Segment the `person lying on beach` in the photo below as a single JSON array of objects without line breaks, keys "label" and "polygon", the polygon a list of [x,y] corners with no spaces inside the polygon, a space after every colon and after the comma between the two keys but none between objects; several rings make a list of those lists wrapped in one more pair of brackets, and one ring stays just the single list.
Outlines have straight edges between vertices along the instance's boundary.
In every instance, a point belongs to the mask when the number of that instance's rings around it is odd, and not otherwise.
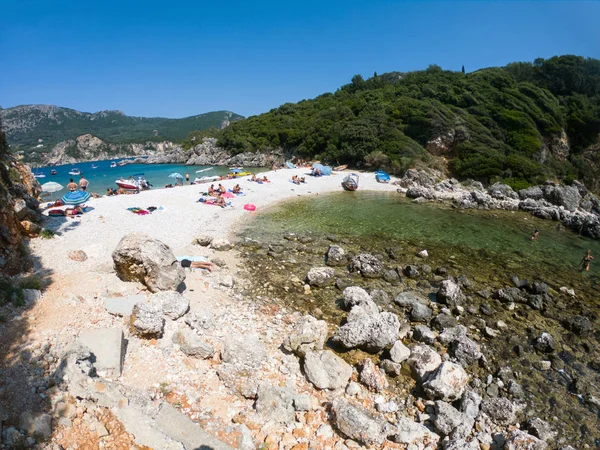
[{"label": "person lying on beach", "polygon": [[118,193],[116,189],[107,188],[107,192],[106,194],[107,196],[111,196],[118,195]]},{"label": "person lying on beach", "polygon": [[218,194],[214,188],[214,184],[211,184],[208,189],[208,195],[211,196],[217,196],[217,194]]},{"label": "person lying on beach", "polygon": [[79,205],[72,208],[68,208],[64,210],[65,216],[73,217],[75,216],[84,214],[84,212],[82,208],[85,208],[85,205]]},{"label": "person lying on beach", "polygon": [[206,269],[212,272],[213,267],[213,263],[209,262],[191,261],[187,259],[183,259],[180,261],[181,267],[186,268],[197,268]]},{"label": "person lying on beach", "polygon": [[291,181],[295,184],[299,185],[300,184],[300,180],[297,175],[293,175]]},{"label": "person lying on beach", "polygon": [[227,205],[225,199],[221,196],[223,195],[219,194],[214,204],[223,208]]},{"label": "person lying on beach", "polygon": [[270,180],[268,180],[266,176],[263,176],[262,180],[259,181],[266,182],[270,182]]},{"label": "person lying on beach", "polygon": [[306,183],[306,181],[305,177],[300,177],[302,178],[299,178],[300,183]]},{"label": "person lying on beach", "polygon": [[239,184],[236,184],[232,191],[234,194],[238,194],[242,193],[242,192],[241,188]]},{"label": "person lying on beach", "polygon": [[259,181],[259,180],[254,173],[253,175],[252,173],[252,176],[250,180],[251,181],[255,182]]}]

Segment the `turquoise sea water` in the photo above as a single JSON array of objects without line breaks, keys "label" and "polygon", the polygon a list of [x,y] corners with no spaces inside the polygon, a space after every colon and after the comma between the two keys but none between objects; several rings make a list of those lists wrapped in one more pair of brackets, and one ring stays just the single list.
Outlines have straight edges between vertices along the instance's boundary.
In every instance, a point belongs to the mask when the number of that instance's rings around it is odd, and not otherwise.
[{"label": "turquoise sea water", "polygon": [[[56,166],[50,166],[31,170],[36,174],[40,173],[47,176],[37,179],[41,184],[51,181],[67,186],[71,177],[77,183],[80,177],[69,175],[69,171],[77,167],[89,182],[88,191],[104,195],[108,188],[117,188],[115,181],[121,178],[126,179],[135,174],[144,173],[145,178],[151,183],[153,189],[164,188],[166,184],[174,184],[176,180],[168,176],[173,173],[178,173],[184,176],[189,173],[191,182],[196,176],[196,170],[213,168],[197,175],[199,176],[226,175],[229,171],[229,167],[221,166],[188,166],[180,164],[130,164],[109,168],[112,161],[118,162],[122,159],[115,160],[97,161]],[[68,191],[64,190],[43,198],[54,199],[63,195]],[[251,168],[247,170],[257,173],[269,170],[265,168]],[[51,170],[56,170],[57,175],[51,175]],[[93,170],[93,165],[98,167]]]}]

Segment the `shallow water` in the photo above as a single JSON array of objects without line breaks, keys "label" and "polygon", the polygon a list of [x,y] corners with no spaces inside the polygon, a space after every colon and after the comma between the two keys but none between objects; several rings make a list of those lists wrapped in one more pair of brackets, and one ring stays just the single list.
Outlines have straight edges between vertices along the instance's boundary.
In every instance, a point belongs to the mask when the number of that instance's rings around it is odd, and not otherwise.
[{"label": "shallow water", "polygon": [[[143,173],[147,181],[152,184],[153,189],[162,188],[167,184],[174,184],[177,180],[168,176],[174,173],[178,173],[183,176],[189,173],[191,182],[196,176],[196,170],[210,169],[198,174],[198,177],[218,175],[227,175],[230,167],[222,166],[191,166],[179,164],[128,164],[124,166],[110,167],[111,162],[117,162],[123,159],[96,161],[57,166],[50,166],[31,170],[36,174],[44,174],[45,178],[37,178],[41,184],[51,181],[56,182],[66,187],[72,177],[77,183],[81,177],[69,175],[69,171],[77,167],[89,182],[88,191],[103,195],[108,188],[119,188],[114,182],[122,178],[127,179],[132,175]],[[59,198],[67,192],[64,188],[59,192],[43,197],[48,200]],[[251,168],[252,172],[259,173],[269,169],[264,168]],[[57,174],[51,176],[51,170],[56,170]],[[92,170],[92,165],[98,167]]]},{"label": "shallow water", "polygon": [[[430,248],[444,249],[446,256],[468,256],[476,255],[485,260],[495,259],[496,263],[516,271],[523,270],[543,277],[545,270],[562,272],[561,279],[568,281],[568,276],[597,280],[600,273],[599,262],[592,265],[590,272],[582,274],[579,265],[587,249],[591,249],[593,255],[600,255],[600,242],[579,236],[556,222],[541,220],[523,212],[463,210],[442,207],[438,204],[416,204],[395,193],[357,192],[334,194],[295,200],[272,208],[258,215],[242,234],[253,237],[281,237],[282,232],[308,233],[325,235],[330,234],[359,237],[367,242],[376,240],[388,245],[400,241],[429,250],[430,256],[435,257]],[[536,228],[541,231],[538,241],[531,241],[530,236]],[[479,261],[465,261],[466,265],[479,265]]]}]

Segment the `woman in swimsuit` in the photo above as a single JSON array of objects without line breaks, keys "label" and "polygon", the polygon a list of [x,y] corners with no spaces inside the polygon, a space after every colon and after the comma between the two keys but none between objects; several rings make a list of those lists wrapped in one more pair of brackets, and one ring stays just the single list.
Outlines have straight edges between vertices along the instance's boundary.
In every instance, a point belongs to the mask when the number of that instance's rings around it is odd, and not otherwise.
[{"label": "woman in swimsuit", "polygon": [[583,258],[580,264],[583,265],[583,269],[586,271],[589,271],[590,267],[590,261],[596,259],[592,256],[591,255],[591,249],[588,249],[587,253],[586,254]]}]

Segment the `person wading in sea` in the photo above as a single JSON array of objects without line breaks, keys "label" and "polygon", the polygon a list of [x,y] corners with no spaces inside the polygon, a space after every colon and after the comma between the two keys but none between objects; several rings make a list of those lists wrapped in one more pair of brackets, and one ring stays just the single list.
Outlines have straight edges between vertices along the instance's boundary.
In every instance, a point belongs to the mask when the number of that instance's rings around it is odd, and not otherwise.
[{"label": "person wading in sea", "polygon": [[82,191],[86,191],[89,184],[89,182],[88,180],[84,178],[83,174],[82,174],[79,181],[79,187]]},{"label": "person wading in sea", "polygon": [[590,261],[596,259],[592,256],[591,255],[591,249],[588,249],[587,253],[586,254],[583,258],[580,264],[581,265],[582,265],[584,270],[587,271],[589,271],[590,267]]}]

